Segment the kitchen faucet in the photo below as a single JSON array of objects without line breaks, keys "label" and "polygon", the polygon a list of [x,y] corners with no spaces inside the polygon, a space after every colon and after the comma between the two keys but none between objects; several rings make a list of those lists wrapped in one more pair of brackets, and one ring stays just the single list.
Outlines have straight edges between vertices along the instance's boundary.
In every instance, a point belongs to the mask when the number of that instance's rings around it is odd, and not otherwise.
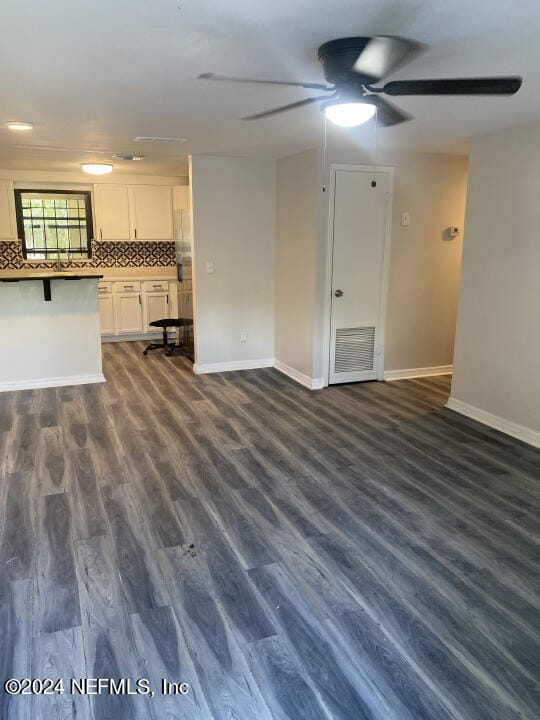
[{"label": "kitchen faucet", "polygon": [[[63,267],[61,259],[60,251],[59,250],[57,257],[56,266],[55,264],[54,271],[57,272],[61,272],[63,269]],[[72,259],[72,257],[71,253],[67,253],[67,263],[70,264]]]}]

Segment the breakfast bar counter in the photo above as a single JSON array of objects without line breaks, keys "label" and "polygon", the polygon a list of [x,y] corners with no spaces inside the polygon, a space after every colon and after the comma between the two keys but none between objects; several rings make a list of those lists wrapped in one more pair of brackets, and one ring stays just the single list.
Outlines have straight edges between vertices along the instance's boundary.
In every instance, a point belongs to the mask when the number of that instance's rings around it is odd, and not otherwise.
[{"label": "breakfast bar counter", "polygon": [[98,299],[98,281],[103,275],[95,271],[48,271],[9,274],[4,271],[0,276],[0,335],[2,339],[2,351],[0,355],[0,391],[100,382],[104,381],[101,358],[101,344]]}]

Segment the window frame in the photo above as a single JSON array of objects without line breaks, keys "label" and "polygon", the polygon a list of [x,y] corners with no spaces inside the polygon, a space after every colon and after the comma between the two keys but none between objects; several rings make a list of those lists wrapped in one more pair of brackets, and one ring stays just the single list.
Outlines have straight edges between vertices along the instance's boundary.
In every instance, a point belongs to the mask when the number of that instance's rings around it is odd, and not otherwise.
[{"label": "window frame", "polygon": [[30,263],[55,262],[52,258],[46,257],[28,259],[28,249],[26,243],[23,212],[22,197],[23,193],[36,193],[66,195],[81,195],[85,196],[85,213],[87,236],[87,254],[83,257],[82,256],[72,258],[73,261],[77,261],[83,262],[92,258],[92,248],[91,244],[94,236],[93,231],[92,192],[89,190],[73,190],[34,188],[15,188],[14,191],[17,231],[18,236],[22,243],[22,253],[24,260]]}]

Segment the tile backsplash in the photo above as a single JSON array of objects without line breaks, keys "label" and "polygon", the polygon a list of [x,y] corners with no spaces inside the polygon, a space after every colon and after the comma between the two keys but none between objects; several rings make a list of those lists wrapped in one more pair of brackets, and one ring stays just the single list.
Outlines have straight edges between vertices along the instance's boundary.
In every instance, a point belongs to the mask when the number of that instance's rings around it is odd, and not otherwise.
[{"label": "tile backsplash", "polygon": [[[176,263],[174,242],[160,241],[137,241],[129,242],[97,241],[93,240],[92,245],[92,256],[90,260],[72,262],[73,267],[104,268],[151,267],[174,267]],[[0,241],[0,270],[23,269],[29,267],[23,258],[20,241]],[[54,265],[54,261],[32,262],[32,268],[46,269]],[[63,262],[64,267],[69,265]]]}]

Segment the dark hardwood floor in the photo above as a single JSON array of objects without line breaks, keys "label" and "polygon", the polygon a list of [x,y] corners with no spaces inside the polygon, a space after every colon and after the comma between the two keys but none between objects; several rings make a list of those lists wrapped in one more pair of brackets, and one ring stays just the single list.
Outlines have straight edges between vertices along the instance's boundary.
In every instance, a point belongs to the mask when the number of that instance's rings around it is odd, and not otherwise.
[{"label": "dark hardwood floor", "polygon": [[[272,369],[194,377],[186,360],[155,354],[144,359],[140,342],[104,345],[106,384],[0,394],[0,678],[64,678],[66,693],[43,696],[11,696],[0,690],[1,719],[152,720],[537,720],[540,716],[540,621],[538,588],[540,508],[540,452],[444,409],[450,377],[342,386],[311,393]],[[148,678],[155,695],[70,695],[69,678]],[[161,678],[190,683],[187,696],[162,695]]]}]

